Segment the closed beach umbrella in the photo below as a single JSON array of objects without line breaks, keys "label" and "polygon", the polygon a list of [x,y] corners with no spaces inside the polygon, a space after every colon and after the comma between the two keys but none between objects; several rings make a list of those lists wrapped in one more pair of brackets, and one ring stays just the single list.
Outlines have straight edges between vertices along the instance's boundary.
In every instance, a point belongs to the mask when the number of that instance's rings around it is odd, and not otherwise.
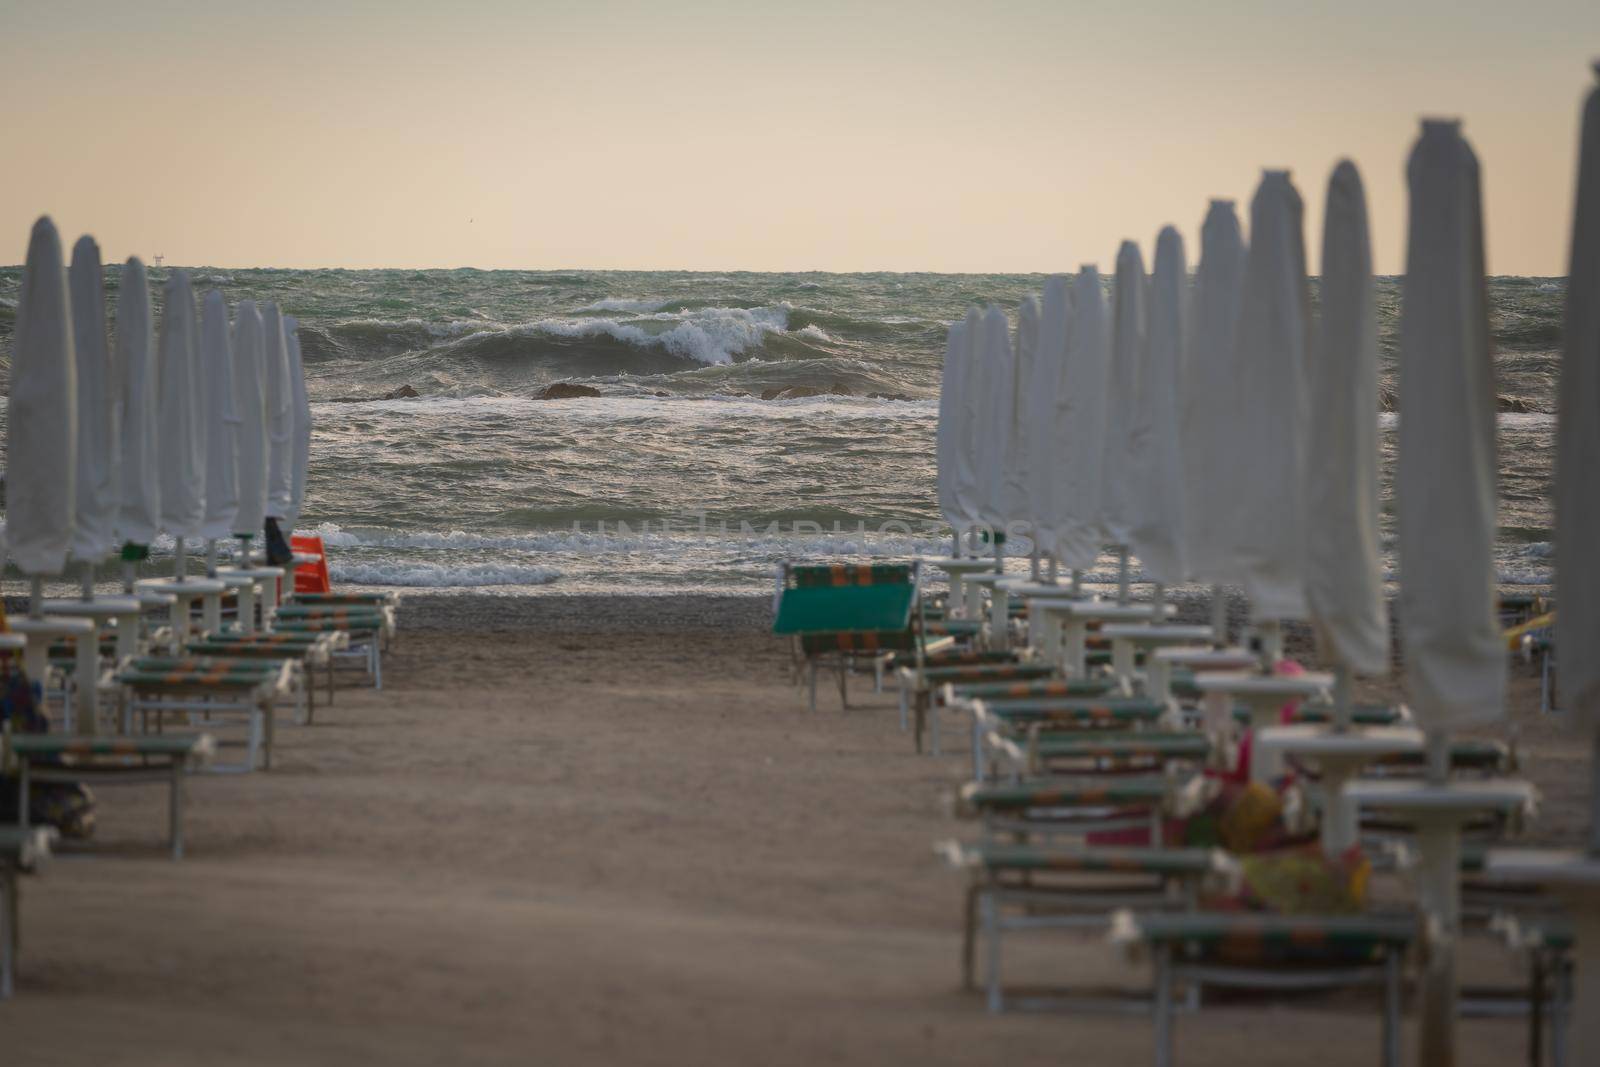
[{"label": "closed beach umbrella", "polygon": [[1229,476],[1216,490],[1228,493],[1228,525],[1240,579],[1258,620],[1302,619],[1307,614],[1303,583],[1305,536],[1304,480],[1309,408],[1306,380],[1310,333],[1302,202],[1286,171],[1265,171],[1251,206],[1251,241],[1247,258],[1237,342],[1238,369],[1233,381],[1234,399],[1229,410]]},{"label": "closed beach umbrella", "polygon": [[1182,237],[1169,225],[1158,234],[1147,319],[1146,352],[1130,446],[1132,502],[1131,546],[1153,581],[1172,585],[1184,581],[1183,544],[1184,453],[1179,438],[1179,402],[1185,370],[1186,321],[1188,272]]},{"label": "closed beach umbrella", "polygon": [[73,322],[78,417],[74,529],[71,557],[91,565],[105,558],[116,546],[117,487],[115,478],[116,438],[113,403],[117,382],[111,361],[105,306],[104,274],[99,247],[92,237],[84,236],[75,244],[69,276]]},{"label": "closed beach umbrella", "polygon": [[1237,327],[1246,251],[1233,201],[1212,200],[1202,227],[1201,258],[1196,271],[1190,338],[1182,380],[1181,421],[1184,467],[1183,504],[1183,559],[1190,578],[1210,583],[1237,581],[1226,529],[1227,487],[1234,477],[1229,450],[1230,431],[1236,412],[1235,370]]},{"label": "closed beach umbrella", "polygon": [[286,316],[284,320],[286,344],[288,352],[296,415],[294,431],[291,507],[286,523],[291,531],[296,527],[303,507],[308,475],[312,422],[302,357],[297,331],[298,323],[294,317]]},{"label": "closed beach umbrella", "polygon": [[1009,326],[1004,312],[998,305],[990,304],[983,315],[983,407],[978,438],[980,464],[982,472],[982,519],[991,530],[1003,532],[1010,517],[1007,489],[1009,444],[1015,421],[1014,412],[1015,399],[1014,384],[1015,361]]},{"label": "closed beach umbrella", "polygon": [[76,433],[76,376],[67,277],[58,232],[49,217],[41,217],[32,228],[16,317],[16,329],[10,379],[6,479],[7,537],[10,559],[22,572],[31,576],[60,575],[73,537]]},{"label": "closed beach umbrella", "polygon": [[961,506],[959,472],[956,456],[960,433],[961,394],[966,382],[966,362],[971,352],[966,320],[951,323],[947,336],[947,345],[941,380],[939,414],[935,441],[938,497],[941,514],[957,533],[957,549],[955,554],[959,555],[959,537],[966,520]]},{"label": "closed beach umbrella", "polygon": [[202,416],[206,441],[205,510],[200,535],[209,540],[231,538],[238,507],[238,440],[240,419],[237,408],[233,353],[225,299],[220,291],[211,288],[204,296],[202,304],[199,363],[203,369],[206,390]]},{"label": "closed beach umbrella", "polygon": [[1094,566],[1103,543],[1100,492],[1107,412],[1107,376],[1110,357],[1110,337],[1105,300],[1098,271],[1093,265],[1082,266],[1074,281],[1072,322],[1057,417],[1063,422],[1062,449],[1055,457],[1060,472],[1055,482],[1056,541],[1057,557],[1064,566],[1080,570]]},{"label": "closed beach umbrella", "polygon": [[1026,389],[1033,376],[1033,367],[1037,353],[1040,323],[1040,302],[1036,296],[1028,295],[1019,306],[1015,339],[1012,345],[1012,362],[1006,410],[1007,438],[1001,473],[1003,483],[999,508],[1008,523],[1020,527],[1031,526],[1034,518],[1028,491],[1027,455],[1029,431]]},{"label": "closed beach umbrella", "polygon": [[1142,255],[1136,243],[1124,241],[1118,251],[1113,294],[1113,322],[1111,356],[1106,388],[1106,417],[1100,498],[1102,526],[1105,537],[1114,544],[1125,547],[1129,543],[1133,519],[1133,437],[1136,429],[1145,345],[1146,280]]},{"label": "closed beach umbrella", "polygon": [[119,435],[117,535],[135,558],[154,540],[161,526],[157,432],[158,380],[148,279],[146,267],[137,257],[128,259],[121,274],[116,322],[116,368],[120,384],[117,400],[117,423]]},{"label": "closed beach umbrella", "polygon": [[[1562,652],[1558,680],[1562,705],[1591,731],[1600,731],[1600,634],[1600,495],[1595,486],[1600,464],[1600,90],[1593,90],[1584,109],[1577,195],[1567,290],[1563,357],[1561,369],[1555,499],[1556,509],[1557,647]],[[1591,849],[1600,854],[1600,796],[1597,792],[1591,829]],[[1600,791],[1600,764],[1593,768]]]},{"label": "closed beach umbrella", "polygon": [[234,360],[236,412],[238,419],[238,503],[233,525],[233,535],[242,538],[258,537],[261,533],[266,509],[268,448],[265,408],[263,341],[261,318],[253,301],[243,300],[236,306],[232,337]]},{"label": "closed beach umbrella", "polygon": [[282,520],[287,516],[292,505],[293,429],[293,394],[289,376],[287,351],[281,315],[276,304],[266,302],[261,308],[263,343],[265,412],[268,437],[268,477],[267,516]]},{"label": "closed beach umbrella", "polygon": [[1057,510],[1063,498],[1058,485],[1065,448],[1065,396],[1063,392],[1071,307],[1068,277],[1058,274],[1046,280],[1040,303],[1040,319],[1037,345],[1024,393],[1025,427],[1024,477],[1035,544],[1040,552],[1053,555],[1056,551],[1055,530],[1065,522]]},{"label": "closed beach umbrella", "polygon": [[1389,647],[1379,551],[1378,362],[1377,320],[1367,212],[1362,180],[1351,161],[1338,163],[1329,182],[1323,234],[1320,319],[1309,377],[1313,402],[1306,480],[1308,502],[1306,592],[1311,617],[1323,647],[1336,662],[1364,675],[1383,675],[1389,668]]},{"label": "closed beach umbrella", "polygon": [[198,538],[204,516],[205,467],[205,434],[201,424],[197,353],[198,333],[192,288],[186,271],[173,269],[166,283],[158,353],[159,366],[158,441],[161,527],[175,539]]},{"label": "closed beach umbrella", "polygon": [[1454,122],[1426,121],[1408,162],[1410,216],[1401,324],[1399,451],[1396,488],[1401,587],[1400,602],[1410,705],[1420,725],[1434,733],[1483,724],[1502,718],[1507,656],[1498,625],[1493,544],[1496,531],[1496,420],[1486,294],[1478,160]]}]

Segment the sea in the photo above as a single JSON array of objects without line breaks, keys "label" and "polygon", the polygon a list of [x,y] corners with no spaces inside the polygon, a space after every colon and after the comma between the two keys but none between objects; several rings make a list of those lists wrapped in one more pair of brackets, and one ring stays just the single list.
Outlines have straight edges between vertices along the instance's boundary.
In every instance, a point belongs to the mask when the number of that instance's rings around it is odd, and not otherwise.
[{"label": "sea", "polygon": [[[947,326],[974,303],[996,302],[1010,311],[1043,285],[1043,275],[978,274],[226,269],[189,268],[197,290],[220,288],[228,300],[271,300],[298,317],[315,427],[303,531],[323,537],[336,583],[451,593],[508,594],[762,592],[782,560],[893,559],[950,548],[936,505],[933,437]],[[1490,283],[1499,413],[1498,578],[1506,585],[1543,585],[1551,579],[1551,479],[1564,279],[1496,277]],[[1378,280],[1385,392],[1394,392],[1400,282]],[[0,375],[8,374],[21,269],[0,267]],[[1385,559],[1395,577],[1391,497],[1395,414],[1383,415]],[[556,382],[587,386],[600,395],[546,400],[539,395]],[[119,271],[111,266],[107,283],[114,303]]]}]

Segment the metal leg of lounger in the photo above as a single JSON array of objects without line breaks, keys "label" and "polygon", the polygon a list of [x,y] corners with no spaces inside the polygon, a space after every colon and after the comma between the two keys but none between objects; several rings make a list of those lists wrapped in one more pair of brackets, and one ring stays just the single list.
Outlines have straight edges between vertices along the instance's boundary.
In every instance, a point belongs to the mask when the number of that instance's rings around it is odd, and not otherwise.
[{"label": "metal leg of lounger", "polygon": [[8,999],[13,995],[13,968],[16,939],[16,896],[17,890],[15,873],[9,865],[0,865],[0,912],[0,1001]]},{"label": "metal leg of lounger", "polygon": [[18,782],[17,825],[25,831],[30,825],[30,788],[31,766],[30,761],[27,757],[23,757],[18,760]]},{"label": "metal leg of lounger", "polygon": [[1155,947],[1154,958],[1155,986],[1154,995],[1155,1067],[1171,1067],[1173,1060],[1173,980],[1172,949],[1170,944],[1163,943]]},{"label": "metal leg of lounger", "polygon": [[314,719],[315,703],[315,678],[308,662],[303,667],[301,678],[301,689],[306,705],[305,724],[310,725]]},{"label": "metal leg of lounger", "polygon": [[1570,957],[1565,955],[1559,960],[1554,980],[1556,992],[1550,1013],[1552,1061],[1554,1067],[1567,1067],[1567,1030],[1572,1001],[1573,985],[1573,962]]},{"label": "metal leg of lounger", "polygon": [[172,858],[175,862],[182,860],[184,852],[183,819],[183,782],[184,760],[175,756],[171,761],[171,792],[169,808],[169,835]]},{"label": "metal leg of lounger", "polygon": [[269,695],[263,703],[264,729],[265,737],[263,770],[271,770],[272,760],[275,737],[275,699]]},{"label": "metal leg of lounger", "polygon": [[807,660],[809,683],[809,709],[813,714],[816,710],[816,697],[817,663],[814,657]]},{"label": "metal leg of lounger", "polygon": [[332,653],[330,652],[327,659],[327,685],[328,703],[331,705],[334,701],[335,663],[335,659]]},{"label": "metal leg of lounger", "polygon": [[840,652],[838,666],[838,682],[841,704],[841,710],[849,709],[847,686],[850,663],[847,653]]},{"label": "metal leg of lounger", "polygon": [[1382,1064],[1386,1067],[1399,1067],[1401,1054],[1400,1022],[1401,1018],[1401,987],[1402,981],[1400,952],[1391,946],[1385,953],[1385,997],[1382,1032]]},{"label": "metal leg of lounger", "polygon": [[1528,1038],[1528,1063],[1533,1067],[1540,1067],[1543,1063],[1543,1032],[1546,1010],[1546,970],[1544,953],[1535,948],[1530,954],[1529,1009]]},{"label": "metal leg of lounger", "polygon": [[884,680],[884,665],[885,661],[883,656],[879,655],[874,657],[874,691],[880,694],[883,690]]},{"label": "metal leg of lounger", "polygon": [[381,649],[379,648],[376,636],[374,636],[372,646],[373,650],[374,668],[374,688],[381,691],[383,687],[382,680],[382,662]]},{"label": "metal leg of lounger", "polygon": [[908,728],[909,711],[905,679],[901,678],[899,689],[899,719],[901,732],[905,732]]},{"label": "metal leg of lounger", "polygon": [[978,881],[974,880],[969,886],[966,895],[964,911],[964,931],[962,955],[962,986],[965,991],[975,990],[975,942],[978,917],[977,913],[982,886]]},{"label": "metal leg of lounger", "polygon": [[987,969],[986,979],[988,1012],[996,1015],[1004,1012],[1004,1000],[1001,982],[1001,938],[998,894],[991,891],[982,895],[982,907],[984,934],[986,939]]}]

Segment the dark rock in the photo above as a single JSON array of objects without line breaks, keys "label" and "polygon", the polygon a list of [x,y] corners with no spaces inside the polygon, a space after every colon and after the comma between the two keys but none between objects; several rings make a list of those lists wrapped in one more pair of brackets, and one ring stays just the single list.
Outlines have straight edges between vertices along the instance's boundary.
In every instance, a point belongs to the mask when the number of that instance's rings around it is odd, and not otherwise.
[{"label": "dark rock", "polygon": [[421,395],[415,388],[408,384],[406,384],[384,395],[379,399],[388,400],[417,398]]},{"label": "dark rock", "polygon": [[652,396],[659,397],[667,397],[671,395],[667,392],[663,391],[655,391]]},{"label": "dark rock", "polygon": [[539,399],[559,399],[589,397],[598,397],[602,395],[599,389],[589,386],[564,382],[557,382],[545,388],[535,396]]}]

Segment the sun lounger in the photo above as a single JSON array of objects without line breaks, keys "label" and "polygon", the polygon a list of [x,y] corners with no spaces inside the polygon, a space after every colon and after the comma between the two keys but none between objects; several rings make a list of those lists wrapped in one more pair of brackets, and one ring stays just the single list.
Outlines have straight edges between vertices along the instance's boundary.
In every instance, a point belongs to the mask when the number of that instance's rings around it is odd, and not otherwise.
[{"label": "sun lounger", "polygon": [[389,618],[383,612],[361,607],[317,607],[291,604],[279,607],[274,616],[272,631],[294,634],[313,634],[341,632],[347,635],[346,647],[331,654],[336,659],[356,660],[373,683],[375,689],[382,690],[382,650],[384,635],[390,626]]},{"label": "sun lounger", "polygon": [[956,800],[956,814],[980,818],[986,835],[1007,834],[1032,839],[1132,829],[1149,829],[1153,843],[1163,841],[1166,818],[1186,816],[1198,810],[1214,792],[1217,782],[1197,774],[1157,774],[1113,776],[1070,776],[994,782],[971,781],[961,788]]},{"label": "sun lounger", "polygon": [[327,697],[330,704],[334,697],[334,654],[348,646],[348,634],[343,631],[316,633],[299,633],[284,631],[273,631],[266,633],[217,635],[189,643],[186,652],[195,656],[298,661],[302,666],[295,704],[297,721],[309,725],[314,717],[315,688],[312,677],[313,668],[325,667]]},{"label": "sun lounger", "polygon": [[[1045,929],[1098,930],[1108,928],[1113,911],[1126,907],[1193,910],[1203,885],[1225,888],[1237,874],[1237,865],[1220,850],[1196,848],[1141,848],[1095,847],[1073,844],[1015,844],[990,841],[971,846],[949,841],[936,847],[953,866],[970,872],[971,880],[966,897],[962,949],[963,988],[974,989],[977,934],[981,930],[986,948],[984,985],[990,1013],[1000,1014],[1008,1005],[1008,991],[1001,978],[1002,938],[1006,932]],[[1009,1003],[1024,1008],[1042,1007],[1066,998],[1060,991],[1047,996],[1031,990],[1027,995],[1009,997]],[[1071,994],[1074,1004],[1089,999],[1080,994]]]},{"label": "sun lounger", "polygon": [[1409,915],[1302,916],[1252,913],[1189,912],[1137,912],[1122,909],[1113,917],[1111,939],[1138,955],[1148,954],[1154,960],[1155,1065],[1169,1067],[1174,1063],[1174,993],[1179,982],[1264,990],[1297,990],[1373,984],[1384,986],[1381,1061],[1386,1067],[1398,1067],[1403,957],[1419,936],[1419,918]]},{"label": "sun lounger", "polygon": [[185,773],[203,766],[215,754],[215,742],[209,734],[166,734],[112,737],[81,737],[57,734],[19,734],[11,736],[5,747],[18,768],[18,827],[28,826],[30,782],[93,782],[106,785],[160,781],[170,784],[169,813],[169,844],[173,860],[182,859],[184,849],[182,780]]},{"label": "sun lounger", "polygon": [[1021,740],[1013,734],[991,733],[987,739],[990,750],[1007,763],[1015,775],[1033,777],[1056,774],[1149,772],[1159,770],[1172,762],[1205,764],[1215,751],[1210,737],[1195,731],[1172,732],[1152,730],[1127,732],[1096,730],[1046,730],[1043,723],[1035,723]]},{"label": "sun lounger", "polygon": [[183,714],[190,721],[209,720],[214,716],[243,717],[247,730],[244,761],[232,764],[211,763],[209,770],[247,772],[257,768],[270,769],[274,734],[274,705],[293,694],[292,674],[298,665],[290,661],[197,657],[146,657],[131,661],[112,675],[115,682],[126,690],[124,733],[131,734],[136,718],[147,733],[153,716],[158,732],[167,714]]},{"label": "sun lounger", "polygon": [[[1575,940],[1572,924],[1566,919],[1553,915],[1530,916],[1501,914],[1491,923],[1494,931],[1527,968],[1529,979],[1527,988],[1515,992],[1516,1007],[1528,1013],[1528,1064],[1544,1064],[1543,1046],[1547,1022],[1553,1067],[1564,1067],[1567,1063],[1567,1028],[1572,1009],[1575,966],[1574,954]],[[1482,1006],[1470,991],[1464,991],[1462,1001],[1463,1013]]]},{"label": "sun lounger", "polygon": [[34,872],[49,856],[55,832],[49,829],[0,827],[0,1001],[8,999],[14,994],[15,961],[20,945],[20,914],[18,881],[21,874]]},{"label": "sun lounger", "polygon": [[989,735],[1022,736],[1036,723],[1054,729],[1147,729],[1163,722],[1174,726],[1175,711],[1169,703],[1161,700],[1107,695],[1096,697],[1060,697],[975,701],[969,703],[972,715],[972,755],[975,778],[982,779],[985,766],[984,747]]},{"label": "sun lounger", "polygon": [[[963,664],[943,664],[929,665],[920,670],[905,669],[901,671],[902,728],[905,724],[906,693],[911,693],[910,705],[914,709],[913,726],[915,751],[922,752],[922,736],[928,727],[934,696],[943,687],[956,684],[970,685],[986,683],[1017,683],[1046,680],[1058,676],[1058,668],[1040,661],[1023,661],[1013,655],[1011,659]],[[933,725],[933,754],[940,754],[937,721]],[[985,655],[1008,655],[1004,653],[988,653]]]}]

